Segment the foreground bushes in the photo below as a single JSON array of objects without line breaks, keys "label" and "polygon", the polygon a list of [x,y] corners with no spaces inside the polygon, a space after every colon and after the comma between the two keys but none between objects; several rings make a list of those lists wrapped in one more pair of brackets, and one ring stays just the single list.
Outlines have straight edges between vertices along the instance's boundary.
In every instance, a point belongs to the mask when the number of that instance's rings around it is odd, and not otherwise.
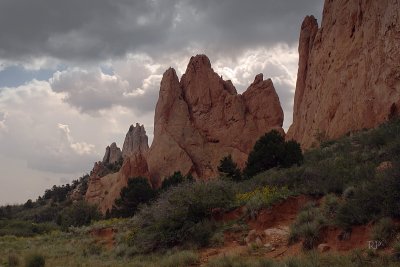
[{"label": "foreground bushes", "polygon": [[381,174],[376,178],[361,184],[354,189],[354,194],[345,201],[343,205],[339,208],[337,216],[338,224],[344,227],[348,227],[352,225],[364,224],[370,221],[385,217],[400,218],[400,174],[399,163],[395,163],[393,169]]},{"label": "foreground bushes", "polygon": [[156,202],[149,206],[144,206],[140,211],[133,219],[133,228],[129,243],[139,253],[149,252],[158,249],[162,249],[172,247],[178,245],[186,245],[203,246],[207,245],[216,228],[215,224],[211,218],[212,213],[217,209],[223,209],[229,207],[234,201],[235,194],[230,183],[221,181],[211,181],[209,182],[185,183],[171,189],[162,194]]}]

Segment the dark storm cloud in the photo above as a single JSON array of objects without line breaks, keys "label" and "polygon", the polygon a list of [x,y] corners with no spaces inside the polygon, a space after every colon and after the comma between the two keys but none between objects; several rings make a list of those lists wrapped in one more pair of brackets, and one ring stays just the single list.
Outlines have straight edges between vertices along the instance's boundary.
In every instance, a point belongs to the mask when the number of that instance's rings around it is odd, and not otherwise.
[{"label": "dark storm cloud", "polygon": [[293,43],[297,41],[300,24],[304,16],[310,14],[320,15],[322,8],[323,0],[305,0],[301,1],[287,0],[254,0],[250,1],[236,0],[196,0],[138,0],[134,1],[124,0],[98,0],[94,1],[84,0],[1,0],[0,5],[0,58],[11,60],[27,60],[38,57],[52,57],[57,59],[79,61],[98,60],[122,56],[130,52],[145,52],[153,56],[163,56],[163,54],[192,47],[200,47],[213,54],[236,53],[240,50],[260,46],[266,46],[279,42]]}]

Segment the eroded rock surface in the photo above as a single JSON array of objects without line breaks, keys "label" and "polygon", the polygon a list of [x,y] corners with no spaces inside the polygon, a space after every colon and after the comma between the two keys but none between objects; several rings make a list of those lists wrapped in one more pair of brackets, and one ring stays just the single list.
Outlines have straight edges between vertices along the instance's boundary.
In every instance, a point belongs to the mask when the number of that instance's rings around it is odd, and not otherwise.
[{"label": "eroded rock surface", "polygon": [[283,112],[271,79],[263,80],[262,74],[258,75],[250,86],[242,95],[238,94],[231,81],[225,81],[212,69],[209,59],[204,55],[199,55],[191,58],[185,73],[179,81],[174,69],[170,68],[164,74],[161,85],[154,121],[155,125],[154,140],[148,153],[147,160],[151,177],[157,182],[176,171],[180,171],[184,174],[190,173],[197,178],[208,179],[218,176],[217,167],[219,162],[224,156],[231,155],[240,167],[244,167],[249,153],[258,138],[267,132],[275,129],[283,133]]},{"label": "eroded rock surface", "polygon": [[322,24],[319,28],[316,20],[312,17],[306,17],[301,28],[299,47],[299,53],[300,57],[294,107],[293,124],[288,131],[287,139],[294,139],[301,143],[303,148],[308,148],[325,139],[332,139],[337,138],[347,133],[365,128],[372,128],[398,114],[400,99],[400,1],[395,0],[366,1],[362,0],[325,0]]}]

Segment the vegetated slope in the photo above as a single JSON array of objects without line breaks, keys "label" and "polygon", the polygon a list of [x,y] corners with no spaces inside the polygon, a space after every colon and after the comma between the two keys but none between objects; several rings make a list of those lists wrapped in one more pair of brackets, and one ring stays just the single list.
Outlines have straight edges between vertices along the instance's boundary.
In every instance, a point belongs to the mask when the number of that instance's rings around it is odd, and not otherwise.
[{"label": "vegetated slope", "polygon": [[[247,181],[236,183],[220,181],[186,184],[175,187],[161,195],[153,204],[145,207],[133,217],[132,226],[133,231],[128,242],[136,253],[146,253],[178,246],[190,246],[205,247],[224,241],[227,233],[234,231],[247,235],[252,226],[246,218],[253,218],[255,224],[265,216],[276,216],[268,213],[265,209],[294,195],[306,195],[319,201],[305,206],[295,219],[292,213],[290,218],[286,218],[286,225],[291,222],[293,226],[290,232],[289,241],[295,243],[301,241],[305,250],[316,248],[320,243],[327,242],[324,234],[329,235],[329,229],[337,229],[337,237],[344,235],[343,242],[355,242],[352,236],[352,229],[357,226],[376,222],[385,217],[396,219],[400,217],[400,170],[399,166],[400,136],[400,121],[396,120],[383,125],[379,128],[361,132],[330,143],[323,143],[321,147],[306,153],[303,165],[284,169],[273,169],[257,175]],[[241,215],[237,214],[232,218],[238,222],[222,226],[215,218],[239,207],[246,209]],[[368,246],[367,240],[370,236],[368,227],[356,245],[348,246],[349,249]],[[265,246],[264,239],[260,237],[256,244]],[[334,245],[340,250],[346,246]],[[386,245],[391,245],[390,240],[386,240]],[[241,240],[237,238],[236,243],[245,242]]]},{"label": "vegetated slope", "polygon": [[[189,249],[200,251],[187,253],[187,265],[230,266],[228,262],[238,262],[245,266],[256,266],[261,259],[290,256],[305,249],[316,249],[320,243],[327,243],[332,252],[356,248],[367,249],[369,239],[378,238],[388,247],[393,249],[394,255],[384,254],[372,257],[375,253],[350,252],[349,256],[314,256],[313,260],[333,266],[356,266],[365,262],[395,266],[396,253],[400,253],[400,245],[390,238],[396,236],[396,221],[400,216],[399,160],[400,150],[400,121],[396,120],[375,129],[365,131],[328,143],[323,143],[321,147],[305,153],[303,165],[284,169],[272,169],[241,182],[218,180],[206,182],[185,182],[162,191],[154,202],[142,207],[132,219],[101,222],[86,228],[69,228],[70,234],[47,234],[38,238],[21,240],[3,237],[0,243],[2,247],[1,259],[14,251],[12,247],[20,247],[23,256],[33,248],[24,244],[34,244],[49,262],[54,263],[77,259],[90,264],[101,259],[116,266],[140,259],[151,266],[154,253],[175,257],[170,251],[179,251]],[[109,235],[105,241],[90,241],[90,248],[85,251],[74,249],[84,237],[111,227],[114,231],[114,241]],[[284,259],[284,263],[295,261],[300,264],[312,260],[305,255],[304,259]],[[48,242],[61,248],[53,253],[45,252]],[[280,267],[279,263],[269,263]],[[80,236],[75,240],[74,235]]]}]

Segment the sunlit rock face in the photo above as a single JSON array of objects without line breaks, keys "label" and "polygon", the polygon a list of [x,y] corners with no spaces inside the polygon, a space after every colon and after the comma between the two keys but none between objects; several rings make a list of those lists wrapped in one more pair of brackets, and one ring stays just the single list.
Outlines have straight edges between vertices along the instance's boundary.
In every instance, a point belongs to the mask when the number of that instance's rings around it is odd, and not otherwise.
[{"label": "sunlit rock face", "polygon": [[325,0],[322,24],[319,28],[317,22],[314,17],[306,17],[301,28],[299,47],[299,55],[300,59],[294,105],[293,123],[288,132],[286,139],[294,139],[301,143],[303,148],[309,148],[316,144],[322,139],[332,139],[337,138],[347,133],[365,128],[372,128],[392,117],[397,115],[400,103],[400,2],[396,0],[367,1],[363,0]]},{"label": "sunlit rock face", "polygon": [[148,153],[147,160],[150,174],[155,184],[160,183],[162,179],[176,171],[180,171],[184,174],[190,174],[200,179],[209,179],[218,176],[217,167],[219,162],[224,156],[231,155],[240,167],[244,166],[250,151],[258,138],[267,132],[274,129],[283,133],[283,113],[278,96],[270,79],[264,80],[262,74],[258,75],[250,86],[242,95],[238,94],[231,81],[224,81],[212,68],[209,59],[204,55],[200,55],[191,58],[184,75],[179,80],[174,69],[170,68],[164,74],[161,85],[154,121],[155,125],[154,140]]}]

